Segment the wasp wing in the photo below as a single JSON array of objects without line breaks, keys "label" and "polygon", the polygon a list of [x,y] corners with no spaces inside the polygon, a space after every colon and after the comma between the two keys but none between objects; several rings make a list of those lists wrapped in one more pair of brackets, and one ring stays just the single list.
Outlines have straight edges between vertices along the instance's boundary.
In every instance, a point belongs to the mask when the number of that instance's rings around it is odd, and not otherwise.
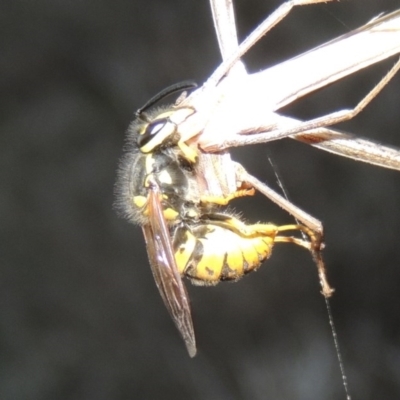
[{"label": "wasp wing", "polygon": [[157,286],[164,302],[176,326],[184,339],[189,354],[192,358],[196,353],[196,345],[190,307],[187,293],[176,265],[169,229],[165,220],[159,198],[160,193],[158,188],[155,184],[149,193],[149,216],[150,224],[143,225],[143,231],[145,239],[152,272]]}]

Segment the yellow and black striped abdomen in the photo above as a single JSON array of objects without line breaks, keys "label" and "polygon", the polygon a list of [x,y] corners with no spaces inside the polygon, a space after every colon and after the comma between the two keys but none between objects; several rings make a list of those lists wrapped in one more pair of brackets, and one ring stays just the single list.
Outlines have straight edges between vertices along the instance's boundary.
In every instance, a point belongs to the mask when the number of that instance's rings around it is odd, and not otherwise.
[{"label": "yellow and black striped abdomen", "polygon": [[[268,224],[246,225],[250,234],[241,233],[236,230],[225,227],[211,221],[199,224],[178,228],[174,235],[174,248],[176,261],[179,272],[189,278],[193,284],[202,285],[216,285],[219,281],[230,280],[238,280],[244,275],[258,268],[264,260],[270,256],[274,242],[276,232],[274,226]],[[265,227],[264,231],[260,233],[260,227]],[[252,230],[253,225],[256,229]]]}]

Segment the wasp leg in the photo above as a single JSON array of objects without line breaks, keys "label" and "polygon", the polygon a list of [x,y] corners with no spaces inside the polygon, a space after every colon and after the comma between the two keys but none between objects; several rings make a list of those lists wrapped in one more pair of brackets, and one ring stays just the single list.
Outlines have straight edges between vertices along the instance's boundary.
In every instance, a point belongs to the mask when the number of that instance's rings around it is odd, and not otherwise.
[{"label": "wasp leg", "polygon": [[279,227],[273,224],[265,223],[264,224],[260,223],[249,225],[246,224],[236,217],[225,214],[216,214],[206,214],[202,216],[202,220],[206,223],[214,225],[231,231],[240,236],[245,237],[268,236],[274,238],[278,231],[279,231]]},{"label": "wasp leg", "polygon": [[211,203],[219,205],[226,205],[232,200],[236,198],[247,196],[252,196],[256,193],[254,188],[249,188],[251,189],[242,189],[230,194],[229,195],[224,197],[222,196],[217,196],[205,195],[201,196],[200,201],[203,203]]},{"label": "wasp leg", "polygon": [[179,140],[177,144],[179,148],[182,152],[184,156],[185,159],[194,164],[197,161],[198,157],[198,152],[189,146],[181,139],[182,140]]},{"label": "wasp leg", "polygon": [[[233,232],[238,236],[245,238],[270,238],[272,243],[279,242],[293,243],[305,248],[310,251],[317,265],[319,272],[323,295],[328,297],[332,294],[333,290],[327,282],[325,267],[322,258],[321,252],[324,246],[321,234],[303,225],[294,224],[278,226],[268,223],[260,223],[248,225],[241,221],[237,218],[223,214],[216,214],[209,216],[213,219],[204,222],[207,224],[220,227]],[[308,241],[298,238],[289,236],[278,236],[279,232],[289,231],[287,230],[294,230],[299,231],[307,235],[310,240]]]},{"label": "wasp leg", "polygon": [[327,276],[326,271],[325,264],[322,258],[322,254],[321,252],[323,248],[322,236],[316,232],[302,225],[286,225],[282,226],[278,226],[277,228],[279,232],[290,230],[297,230],[302,232],[306,234],[310,239],[310,241],[303,240],[295,237],[287,236],[275,236],[275,242],[292,243],[300,246],[305,248],[310,251],[317,266],[320,282],[322,289],[322,294],[327,298],[331,296],[334,291],[329,284],[327,280]]},{"label": "wasp leg", "polygon": [[[291,242],[303,247],[312,252],[320,252],[323,248],[322,236],[317,232],[303,225],[295,224],[291,224],[279,226],[269,223],[260,223],[248,225],[237,218],[224,214],[213,214],[209,216],[203,216],[205,219],[204,223],[221,227],[225,229],[230,230],[243,237],[247,237],[268,236],[274,239],[275,242]],[[276,236],[280,232],[289,231],[294,230],[299,231],[305,234],[309,237],[309,241],[287,236]]]}]

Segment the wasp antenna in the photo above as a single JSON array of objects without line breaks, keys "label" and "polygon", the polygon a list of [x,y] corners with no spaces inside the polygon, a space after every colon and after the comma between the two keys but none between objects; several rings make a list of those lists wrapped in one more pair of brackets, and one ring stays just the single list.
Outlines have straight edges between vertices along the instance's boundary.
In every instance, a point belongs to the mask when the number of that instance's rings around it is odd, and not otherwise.
[{"label": "wasp antenna", "polygon": [[176,92],[181,91],[188,89],[192,89],[197,87],[197,83],[191,80],[186,80],[188,81],[183,81],[172,85],[164,89],[154,96],[135,112],[135,117],[139,117],[143,116],[143,112],[149,108],[162,99]]}]

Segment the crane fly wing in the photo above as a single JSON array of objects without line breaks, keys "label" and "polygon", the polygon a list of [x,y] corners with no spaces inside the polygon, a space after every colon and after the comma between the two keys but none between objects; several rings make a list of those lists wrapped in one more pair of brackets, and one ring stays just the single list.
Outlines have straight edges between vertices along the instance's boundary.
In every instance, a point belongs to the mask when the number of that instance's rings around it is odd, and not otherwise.
[{"label": "crane fly wing", "polygon": [[[224,106],[214,113],[212,119],[197,140],[203,150],[214,151],[213,146],[236,139],[235,147],[249,143],[241,136],[236,136],[238,131],[251,131],[253,127],[268,126],[272,128],[284,130],[286,122],[291,119],[280,115],[275,111],[309,93],[400,52],[400,9],[391,13],[377,17],[363,26],[309,51],[263,71],[245,75],[232,84],[233,90],[224,95]],[[400,150],[323,127],[316,130],[294,135],[290,138],[304,142],[329,152],[382,167],[400,170]],[[231,1],[220,2],[212,0],[214,24],[224,60],[230,56],[229,52],[238,49],[236,35],[231,37],[221,31],[224,29],[232,31],[235,24]],[[274,140],[266,129],[265,141]],[[344,53],[347,57],[340,57]]]},{"label": "crane fly wing", "polygon": [[362,69],[400,53],[400,10],[391,13],[377,18],[361,27],[295,57],[259,72],[249,74],[246,81],[243,85],[247,93],[238,93],[238,98],[244,98],[241,96],[249,96],[255,101],[265,101],[275,111],[316,90],[337,81]]},{"label": "crane fly wing", "polygon": [[196,345],[190,307],[187,293],[178,270],[175,259],[169,231],[159,199],[160,192],[157,185],[149,191],[149,216],[150,224],[143,225],[143,231],[145,239],[152,272],[157,286],[165,305],[184,340],[189,354],[192,358],[196,353]]}]

